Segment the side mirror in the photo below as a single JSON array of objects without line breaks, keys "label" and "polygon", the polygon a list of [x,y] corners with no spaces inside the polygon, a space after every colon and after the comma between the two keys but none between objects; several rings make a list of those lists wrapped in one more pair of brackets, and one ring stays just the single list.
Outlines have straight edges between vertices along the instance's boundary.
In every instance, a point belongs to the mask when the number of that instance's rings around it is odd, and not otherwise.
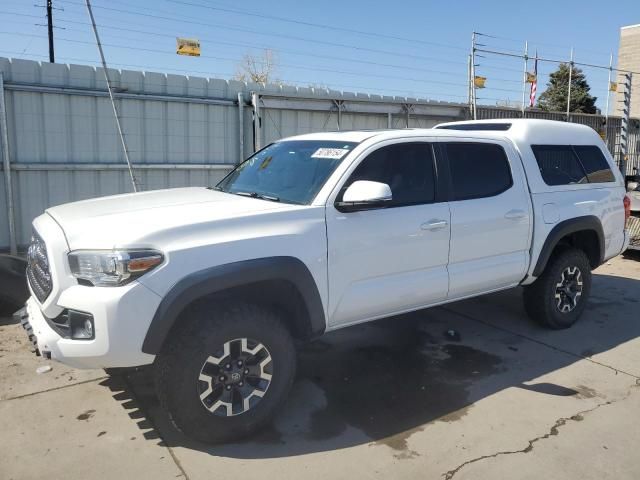
[{"label": "side mirror", "polygon": [[335,203],[336,209],[342,212],[351,212],[379,208],[386,206],[392,199],[392,192],[388,184],[371,181],[361,180],[355,182],[349,186],[343,195],[342,201]]}]

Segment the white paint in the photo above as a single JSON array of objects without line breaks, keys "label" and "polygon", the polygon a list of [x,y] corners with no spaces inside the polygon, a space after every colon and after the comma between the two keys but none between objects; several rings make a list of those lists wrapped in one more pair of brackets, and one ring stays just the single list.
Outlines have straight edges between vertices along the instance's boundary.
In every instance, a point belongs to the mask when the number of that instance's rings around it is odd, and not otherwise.
[{"label": "white paint", "polygon": [[[113,367],[151,363],[154,356],[141,353],[142,342],[158,304],[176,282],[190,273],[236,261],[277,256],[294,256],[307,266],[317,286],[326,316],[328,330],[373,319],[515,286],[531,273],[546,237],[556,222],[589,214],[601,219],[605,235],[605,259],[618,255],[628,240],[624,227],[622,180],[605,148],[601,147],[617,178],[611,184],[586,184],[549,187],[543,182],[529,144],[538,143],[602,144],[599,136],[589,128],[559,122],[510,120],[514,125],[507,131],[405,130],[304,135],[296,139],[361,141],[336,168],[310,205],[291,205],[232,195],[201,188],[165,190],[102,198],[53,207],[34,221],[34,226],[45,242],[52,270],[53,292],[42,306],[32,297],[27,306],[41,349],[51,351],[54,358],[79,367]],[[410,141],[485,142],[501,144],[508,155],[513,177],[513,186],[495,197],[342,213],[333,206],[349,176],[366,156],[382,146]],[[163,251],[166,262],[131,284],[120,287],[87,287],[78,285],[70,273],[66,256],[70,249],[108,249],[145,246]],[[90,341],[62,340],[42,318],[57,316],[66,307],[94,314],[96,338]],[[383,193],[384,184],[377,184],[376,195]]]}]

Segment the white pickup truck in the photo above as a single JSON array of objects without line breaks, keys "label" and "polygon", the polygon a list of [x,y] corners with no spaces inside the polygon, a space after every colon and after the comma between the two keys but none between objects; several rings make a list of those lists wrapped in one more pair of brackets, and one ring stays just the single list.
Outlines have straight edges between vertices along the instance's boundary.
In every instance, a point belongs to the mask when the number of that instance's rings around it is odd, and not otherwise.
[{"label": "white pickup truck", "polygon": [[175,424],[188,435],[206,442],[229,441],[249,434],[267,422],[285,398],[294,377],[296,358],[294,340],[307,340],[339,328],[522,285],[525,307],[532,319],[554,329],[572,326],[585,308],[591,289],[591,270],[625,250],[628,240],[624,225],[630,209],[622,177],[597,133],[586,126],[539,120],[508,120],[448,123],[432,129],[365,131],[308,134],[281,140],[261,149],[212,188],[184,188],[105,197],[53,207],[34,220],[27,272],[31,296],[25,308],[17,313],[40,354],[79,368],[112,368],[153,364],[159,398]]}]

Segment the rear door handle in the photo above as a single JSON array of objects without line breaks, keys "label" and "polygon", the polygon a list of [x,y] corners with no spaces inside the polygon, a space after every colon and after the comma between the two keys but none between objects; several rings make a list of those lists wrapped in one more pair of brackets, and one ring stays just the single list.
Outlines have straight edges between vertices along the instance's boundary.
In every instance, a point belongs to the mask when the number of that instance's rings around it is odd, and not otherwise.
[{"label": "rear door handle", "polygon": [[507,219],[514,220],[518,220],[526,217],[526,212],[522,210],[516,209],[512,209],[503,216]]},{"label": "rear door handle", "polygon": [[434,219],[429,221],[422,224],[421,225],[421,229],[424,230],[434,231],[437,230],[444,228],[448,226],[448,222],[445,220]]}]

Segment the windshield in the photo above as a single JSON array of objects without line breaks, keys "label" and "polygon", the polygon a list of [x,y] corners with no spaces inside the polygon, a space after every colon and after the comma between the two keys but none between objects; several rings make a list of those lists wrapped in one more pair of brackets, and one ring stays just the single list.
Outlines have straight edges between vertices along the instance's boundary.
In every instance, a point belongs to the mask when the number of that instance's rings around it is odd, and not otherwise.
[{"label": "windshield", "polygon": [[270,200],[298,204],[309,204],[341,161],[357,144],[352,142],[313,140],[295,140],[274,143],[263,149],[239,165],[214,188],[220,191]]}]

